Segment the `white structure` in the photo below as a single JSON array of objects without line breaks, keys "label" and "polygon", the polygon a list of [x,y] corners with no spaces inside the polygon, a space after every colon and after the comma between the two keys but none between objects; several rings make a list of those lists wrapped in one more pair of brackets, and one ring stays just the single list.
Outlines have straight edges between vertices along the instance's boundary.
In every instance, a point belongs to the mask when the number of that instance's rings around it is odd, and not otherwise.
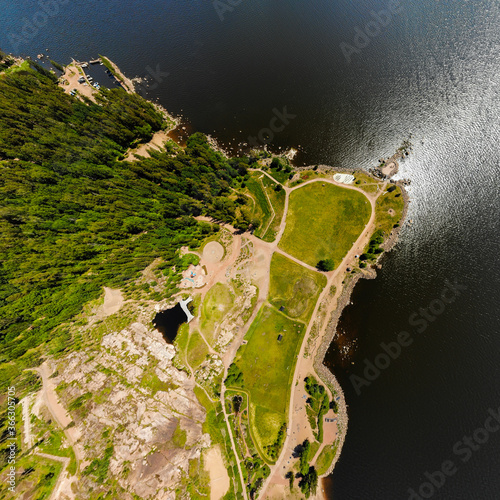
[{"label": "white structure", "polygon": [[186,314],[187,318],[187,323],[189,323],[194,317],[191,313],[187,307],[187,304],[191,302],[193,300],[190,296],[188,299],[180,301],[180,305],[182,309]]},{"label": "white structure", "polygon": [[339,183],[347,184],[351,184],[353,183],[355,179],[353,175],[347,174],[342,174],[338,173],[333,176],[334,180]]}]

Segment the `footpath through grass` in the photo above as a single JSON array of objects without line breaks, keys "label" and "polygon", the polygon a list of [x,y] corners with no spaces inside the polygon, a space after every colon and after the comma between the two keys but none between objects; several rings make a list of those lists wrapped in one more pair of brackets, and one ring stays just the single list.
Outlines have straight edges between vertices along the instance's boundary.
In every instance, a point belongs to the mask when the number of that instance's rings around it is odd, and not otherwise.
[{"label": "footpath through grass", "polygon": [[280,307],[284,308],[284,313],[293,318],[296,318],[308,322],[314,309],[318,296],[322,289],[326,285],[327,279],[323,274],[309,270],[278,253],[274,253],[271,261],[270,274],[270,287],[269,292],[270,302],[279,309]]},{"label": "footpath through grass", "polygon": [[286,194],[284,189],[282,189],[280,185],[274,182],[268,177],[264,175],[261,179],[262,183],[274,210],[275,215],[270,223],[268,228],[262,237],[263,240],[269,242],[273,242],[280,228],[285,204]]},{"label": "footpath through grass", "polygon": [[254,208],[252,212],[252,219],[258,220],[260,223],[254,234],[258,237],[262,237],[264,232],[268,225],[268,224],[272,217],[272,211],[261,183],[258,178],[264,174],[257,172],[250,176],[250,177],[246,182],[246,186],[255,201]]},{"label": "footpath through grass", "polygon": [[[286,423],[290,391],[290,386],[293,376],[297,356],[305,331],[305,325],[299,321],[294,321],[270,306],[264,304],[245,337],[248,343],[241,346],[233,362],[242,374],[242,379],[235,385],[243,387],[250,394],[250,423],[251,431],[261,452],[276,442],[281,427]],[[267,451],[263,451],[266,458],[272,459]]]},{"label": "footpath through grass", "polygon": [[333,259],[336,268],[359,236],[370,219],[371,205],[365,196],[359,192],[351,189],[336,186],[326,182],[317,181],[295,190],[290,194],[289,205],[285,231],[279,245],[284,251],[312,266],[316,266],[319,261],[325,259]]},{"label": "footpath through grass", "polygon": [[376,193],[378,189],[382,184],[382,182],[375,179],[366,173],[362,171],[356,171],[354,175],[355,177],[355,185],[365,191],[369,193]]},{"label": "footpath through grass", "polygon": [[254,201],[252,212],[252,219],[259,221],[259,227],[255,230],[254,235],[266,241],[273,242],[280,228],[285,202],[286,194],[279,184],[273,181],[266,175],[256,171],[246,182],[246,186]]},{"label": "footpath through grass", "polygon": [[224,317],[232,308],[234,301],[234,297],[229,287],[221,283],[216,283],[207,293],[201,309],[201,329],[205,337],[212,347],[214,347],[216,342],[216,326],[222,321]]}]

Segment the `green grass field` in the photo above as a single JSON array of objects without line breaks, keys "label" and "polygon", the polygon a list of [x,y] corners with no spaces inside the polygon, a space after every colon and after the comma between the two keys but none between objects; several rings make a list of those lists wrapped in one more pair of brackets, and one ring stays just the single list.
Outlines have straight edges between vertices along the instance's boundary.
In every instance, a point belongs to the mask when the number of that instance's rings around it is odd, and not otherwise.
[{"label": "green grass field", "polygon": [[70,463],[68,469],[71,474],[75,474],[77,469],[77,463],[73,448],[67,443],[63,432],[51,421],[47,422],[33,415],[32,417],[32,431],[36,436],[36,441],[40,444],[36,447],[40,451],[47,454],[70,458]]},{"label": "green grass field", "polygon": [[286,185],[287,182],[289,178],[290,173],[285,171],[284,169],[280,170],[272,169],[270,168],[268,173],[275,179],[282,184]]},{"label": "green grass field", "polygon": [[332,445],[326,445],[321,452],[317,459],[316,464],[316,468],[318,475],[325,474],[328,470],[335,456],[337,449],[337,442]]},{"label": "green grass field", "polygon": [[[0,498],[5,499],[34,498],[32,499],[46,500],[50,498],[51,493],[57,482],[58,477],[62,470],[63,464],[57,461],[48,459],[35,455],[22,455],[16,459],[16,468],[18,472],[16,476],[16,485],[14,493],[8,490],[9,483],[7,474],[8,470],[6,466],[0,474]],[[20,471],[28,471],[32,471],[21,475]]]},{"label": "green grass field", "polygon": [[204,340],[198,332],[194,331],[190,335],[186,351],[186,359],[189,364],[194,371],[201,365],[209,351],[208,347]]},{"label": "green grass field", "polygon": [[320,445],[321,444],[316,441],[313,441],[310,445],[309,458],[310,462],[312,458],[314,458],[316,454],[319,449]]},{"label": "green grass field", "polygon": [[337,267],[348,251],[359,236],[370,218],[371,206],[366,197],[357,191],[318,181],[295,190],[291,193],[290,198],[285,231],[279,245],[283,250],[306,263],[315,266],[321,259],[332,259]]},{"label": "green grass field", "polygon": [[270,288],[269,292],[270,302],[278,309],[282,306],[285,308],[284,313],[290,317],[299,319],[307,322],[313,311],[318,297],[322,289],[326,285],[327,279],[323,274],[311,271],[296,263],[281,254],[275,252],[272,257],[270,271]]},{"label": "green grass field", "polygon": [[272,211],[267,200],[267,198],[262,185],[258,178],[264,174],[257,172],[250,176],[250,177],[246,182],[246,186],[249,192],[250,196],[254,199],[254,203],[252,213],[252,219],[256,219],[260,220],[260,224],[254,234],[258,237],[262,237],[265,230],[272,216]]},{"label": "green grass field", "polygon": [[[360,171],[356,171],[354,175],[355,177],[355,186],[360,188],[369,193],[376,193],[378,189],[382,184],[381,182],[376,180],[366,173]],[[359,180],[359,184],[357,183]]]},{"label": "green grass field", "polygon": [[284,209],[286,196],[284,189],[278,191],[274,190],[278,183],[273,182],[269,177],[263,176],[261,180],[268,195],[274,210],[275,216],[270,223],[267,231],[263,234],[262,239],[268,242],[273,242],[275,239],[280,227]]},{"label": "green grass field", "polygon": [[280,428],[286,420],[284,412],[277,412],[259,405],[255,405],[251,403],[250,406],[250,428],[262,457],[269,459],[268,455],[263,451],[265,446],[272,444],[276,439]]},{"label": "green grass field", "polygon": [[[376,207],[375,230],[382,230],[386,236],[389,235],[393,228],[394,224],[398,223],[403,211],[404,205],[403,197],[401,194],[401,188],[398,186],[389,185],[388,189],[395,188],[390,192],[386,191],[377,198]],[[391,215],[388,211],[392,209],[395,215]]]},{"label": "green grass field", "polygon": [[24,61],[19,65],[16,64],[5,70],[0,74],[8,75],[6,74],[12,74],[21,71],[27,71],[31,68],[28,60]]},{"label": "green grass field", "polygon": [[[290,385],[293,374],[297,356],[305,330],[305,325],[298,321],[291,320],[272,307],[264,305],[261,309],[245,337],[248,342],[241,347],[236,356],[235,363],[243,373],[243,387],[250,395],[250,422],[251,432],[261,453],[264,446],[271,444],[275,441],[280,427],[286,421],[290,390]],[[279,334],[283,336],[282,340],[278,341]]]},{"label": "green grass field", "polygon": [[140,387],[150,390],[153,397],[159,391],[168,391],[179,387],[169,382],[165,382],[159,379],[153,368],[149,367],[143,372],[143,376],[140,383]]},{"label": "green grass field", "polygon": [[284,190],[278,191],[274,191],[277,183],[273,181],[267,176],[257,171],[245,182],[248,190],[247,194],[251,196],[254,201],[252,207],[252,218],[258,219],[261,222],[254,234],[265,241],[273,242],[279,230],[284,208],[286,195]]},{"label": "green grass field", "polygon": [[212,347],[214,347],[216,339],[216,333],[215,335],[216,326],[232,308],[234,300],[231,290],[225,285],[221,283],[217,283],[206,294],[201,310],[201,329],[205,337]]}]

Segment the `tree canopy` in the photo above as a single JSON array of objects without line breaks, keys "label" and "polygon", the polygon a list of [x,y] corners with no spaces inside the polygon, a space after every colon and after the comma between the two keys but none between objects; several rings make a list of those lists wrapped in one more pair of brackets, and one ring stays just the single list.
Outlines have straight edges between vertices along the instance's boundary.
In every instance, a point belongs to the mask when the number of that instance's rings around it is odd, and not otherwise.
[{"label": "tree canopy", "polygon": [[135,94],[126,93],[123,89],[109,90],[102,88],[95,103],[88,100],[84,102],[63,92],[53,75],[36,64],[29,70],[3,71],[11,65],[4,59],[0,68],[0,289],[0,386],[4,386],[17,373],[10,361],[17,360],[17,367],[33,366],[39,362],[36,348],[50,340],[53,348],[64,350],[66,342],[65,331],[57,327],[77,314],[85,302],[100,295],[103,285],[119,287],[138,276],[141,270],[158,257],[171,264],[175,263],[177,249],[183,245],[197,246],[213,229],[210,224],[197,222],[194,216],[207,215],[235,224],[248,225],[245,215],[231,197],[231,183],[247,170],[212,149],[202,134],[191,135],[184,149],[168,143],[164,152],[152,152],[151,157],[131,162],[123,161],[124,153],[139,142],[148,141],[166,122],[153,105]]},{"label": "tree canopy", "polygon": [[320,271],[327,272],[331,271],[335,269],[335,262],[331,259],[323,259],[325,260],[320,260],[317,265],[317,269]]}]

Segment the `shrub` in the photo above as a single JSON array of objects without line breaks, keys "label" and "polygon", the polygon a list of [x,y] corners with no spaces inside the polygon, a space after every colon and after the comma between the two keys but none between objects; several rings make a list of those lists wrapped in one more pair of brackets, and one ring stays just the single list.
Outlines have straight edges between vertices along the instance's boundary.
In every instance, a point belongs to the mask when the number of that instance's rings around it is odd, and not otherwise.
[{"label": "shrub", "polygon": [[300,472],[303,476],[307,475],[307,474],[309,470],[309,463],[310,445],[309,441],[306,439],[302,445],[301,447],[300,456]]},{"label": "shrub", "polygon": [[243,386],[243,374],[240,369],[239,369],[235,363],[232,363],[229,367],[227,376],[224,382],[226,386],[236,385],[237,386]]},{"label": "shrub", "polygon": [[305,474],[299,483],[299,486],[303,494],[308,498],[313,494],[313,496],[316,492],[318,481],[317,473],[314,467],[312,465],[306,475]]},{"label": "shrub", "polygon": [[318,270],[323,272],[327,272],[331,271],[335,269],[335,264],[333,260],[331,259],[323,259],[318,262],[317,267]]},{"label": "shrub", "polygon": [[276,169],[278,171],[282,170],[283,166],[281,161],[280,158],[276,157],[272,159],[271,166],[272,169]]},{"label": "shrub", "polygon": [[65,69],[64,66],[56,62],[57,61],[50,60],[51,64],[57,69],[62,72],[64,72]]}]

